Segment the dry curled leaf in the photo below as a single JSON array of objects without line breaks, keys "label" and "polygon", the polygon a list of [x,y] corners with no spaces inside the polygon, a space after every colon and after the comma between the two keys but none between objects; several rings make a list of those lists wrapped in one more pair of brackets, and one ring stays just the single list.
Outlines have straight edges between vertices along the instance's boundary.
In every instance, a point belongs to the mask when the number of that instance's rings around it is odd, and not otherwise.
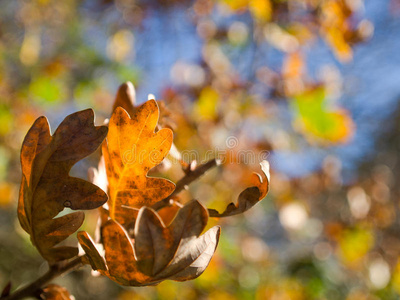
[{"label": "dry curled leaf", "polygon": [[[193,279],[199,276],[208,265],[214,253],[219,239],[220,229],[217,225],[200,236],[208,221],[208,212],[198,201],[191,201],[178,211],[176,216],[170,225],[166,227],[160,216],[153,209],[146,207],[142,207],[136,220],[134,238],[131,239],[125,229],[115,221],[111,219],[106,222],[102,229],[102,235],[105,252],[105,258],[101,255],[86,232],[78,232],[78,238],[88,257],[93,268],[97,269],[103,274],[122,285],[137,286],[151,285],[156,284],[166,279],[181,281]],[[101,269],[102,263],[99,258],[106,262],[107,270]]]},{"label": "dry curled leaf", "polygon": [[23,229],[30,234],[32,242],[44,258],[50,262],[54,262],[70,258],[78,254],[78,249],[74,247],[54,247],[63,241],[80,227],[84,219],[84,212],[77,212],[55,218],[66,207],[76,210],[94,209],[104,204],[107,200],[107,195],[95,185],[79,178],[70,177],[69,172],[73,165],[97,149],[104,139],[107,133],[107,127],[101,126],[94,126],[94,112],[90,109],[68,115],[59,126],[52,137],[46,117],[41,117],[36,120],[28,132],[23,142],[21,152],[22,181],[18,205],[18,217]]},{"label": "dry curled leaf", "polygon": [[71,296],[67,290],[65,288],[55,284],[49,284],[43,289],[41,294],[40,295],[40,299],[47,300],[74,300],[75,298]]},{"label": "dry curled leaf", "polygon": [[252,179],[254,186],[247,188],[243,191],[239,195],[237,204],[231,203],[227,206],[224,212],[220,213],[214,209],[208,209],[210,217],[224,217],[231,216],[243,213],[248,210],[265,197],[268,192],[269,186],[269,164],[266,160],[260,163],[262,171],[264,176],[259,175],[258,173],[254,173]]},{"label": "dry curled leaf", "polygon": [[159,110],[156,101],[151,100],[138,107],[131,117],[123,108],[117,106],[109,122],[109,132],[102,149],[105,159],[108,182],[109,198],[108,204],[110,217],[126,227],[134,221],[141,206],[150,206],[171,194],[175,187],[171,181],[161,178],[147,177],[148,170],[161,163],[171,147],[173,136],[171,129],[164,129],[154,132],[159,118]]}]

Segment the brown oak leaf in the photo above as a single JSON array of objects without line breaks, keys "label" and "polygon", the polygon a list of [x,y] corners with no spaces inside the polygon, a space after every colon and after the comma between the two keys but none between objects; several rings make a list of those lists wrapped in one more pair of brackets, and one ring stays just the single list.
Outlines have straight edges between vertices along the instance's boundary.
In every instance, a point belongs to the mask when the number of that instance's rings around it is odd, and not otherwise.
[{"label": "brown oak leaf", "polygon": [[[208,221],[208,212],[198,201],[193,200],[180,209],[170,225],[166,227],[160,216],[153,209],[146,207],[141,208],[136,220],[134,238],[131,239],[125,229],[115,221],[110,219],[105,223],[102,229],[102,236],[105,253],[104,258],[98,251],[90,237],[86,232],[78,232],[78,238],[89,259],[89,263],[103,274],[122,285],[137,286],[153,285],[167,279],[182,281],[194,279],[200,275],[207,267],[216,249],[221,229],[217,225],[200,236]],[[105,264],[107,269],[102,268]]]},{"label": "brown oak leaf", "polygon": [[104,139],[107,133],[107,127],[101,126],[94,126],[94,112],[90,109],[68,115],[59,126],[52,137],[46,117],[41,117],[36,120],[26,135],[22,145],[21,154],[22,180],[18,205],[18,217],[22,227],[31,237],[32,242],[43,257],[51,263],[70,258],[78,254],[78,247],[54,247],[80,228],[84,218],[84,212],[76,212],[59,217],[55,217],[66,207],[76,210],[94,209],[104,204],[107,200],[107,195],[95,185],[87,181],[69,176],[69,172],[73,165],[97,149]]}]

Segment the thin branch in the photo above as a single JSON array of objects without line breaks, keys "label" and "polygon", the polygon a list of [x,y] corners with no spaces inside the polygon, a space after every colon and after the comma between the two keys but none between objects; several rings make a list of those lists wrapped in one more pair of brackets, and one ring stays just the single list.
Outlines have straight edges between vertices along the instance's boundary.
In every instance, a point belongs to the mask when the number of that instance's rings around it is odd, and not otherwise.
[{"label": "thin branch", "polygon": [[176,187],[173,193],[164,199],[156,203],[152,207],[153,209],[158,210],[170,204],[170,199],[174,197],[194,181],[196,180],[204,174],[210,169],[220,164],[220,161],[217,159],[213,159],[203,164],[198,166],[192,169],[192,165],[189,165],[189,169],[185,170],[186,175],[181,179],[177,182]]},{"label": "thin branch", "polygon": [[13,300],[22,299],[28,297],[37,297],[41,292],[41,288],[46,284],[55,278],[65,273],[70,272],[84,265],[82,260],[83,256],[80,256],[64,265],[57,265],[50,267],[49,271],[39,278],[28,285],[16,291],[9,296],[0,298],[2,300]]}]

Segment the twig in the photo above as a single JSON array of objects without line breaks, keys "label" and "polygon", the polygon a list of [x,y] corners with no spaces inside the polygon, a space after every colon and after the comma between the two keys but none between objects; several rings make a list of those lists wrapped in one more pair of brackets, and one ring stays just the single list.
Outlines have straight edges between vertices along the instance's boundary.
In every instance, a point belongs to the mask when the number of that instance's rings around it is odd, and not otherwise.
[{"label": "twig", "polygon": [[28,285],[16,291],[9,296],[0,298],[2,300],[13,300],[22,299],[28,297],[37,297],[40,293],[43,286],[53,279],[65,273],[70,272],[82,266],[83,264],[82,257],[84,256],[80,256],[75,259],[64,265],[57,265],[50,267],[49,271],[39,278]]},{"label": "twig", "polygon": [[210,169],[220,164],[220,161],[217,159],[213,159],[203,164],[196,167],[192,170],[190,164],[188,169],[185,171],[186,175],[181,179],[177,182],[176,187],[173,193],[167,197],[160,201],[156,203],[152,206],[153,209],[158,210],[170,204],[170,199],[172,198],[182,191],[187,186],[191,183],[196,180],[200,177],[206,172]]}]

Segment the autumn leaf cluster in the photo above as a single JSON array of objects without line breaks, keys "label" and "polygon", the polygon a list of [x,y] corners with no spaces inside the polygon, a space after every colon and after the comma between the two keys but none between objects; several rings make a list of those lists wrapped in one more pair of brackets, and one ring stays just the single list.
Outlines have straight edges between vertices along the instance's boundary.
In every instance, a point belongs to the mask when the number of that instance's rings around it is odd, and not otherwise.
[{"label": "autumn leaf cluster", "polygon": [[[33,244],[51,266],[77,257],[97,271],[122,285],[135,286],[154,285],[166,279],[182,281],[196,278],[206,269],[216,249],[220,234],[220,226],[211,227],[204,233],[209,217],[226,217],[245,212],[263,198],[268,191],[268,163],[262,162],[263,176],[254,173],[253,185],[241,193],[236,204],[230,203],[224,212],[206,208],[197,200],[180,203],[174,183],[167,179],[148,176],[148,171],[160,164],[169,152],[173,142],[172,130],[158,126],[159,110],[156,100],[150,100],[139,106],[135,106],[133,87],[129,82],[121,86],[117,95],[112,115],[107,126],[94,126],[94,112],[90,109],[77,112],[66,117],[52,135],[46,117],[41,117],[36,120],[25,137],[21,151],[22,180],[18,205],[18,216],[22,227],[30,236]],[[84,214],[81,210],[97,209],[100,215],[99,234],[95,241],[87,232],[78,231],[78,240],[86,255],[78,257],[78,248],[64,245],[64,240],[77,231],[84,221]],[[102,157],[98,168],[91,177],[94,183],[69,176],[72,166],[101,147]],[[80,211],[67,214],[63,212],[64,208]],[[46,289],[57,292],[53,286]]]}]

